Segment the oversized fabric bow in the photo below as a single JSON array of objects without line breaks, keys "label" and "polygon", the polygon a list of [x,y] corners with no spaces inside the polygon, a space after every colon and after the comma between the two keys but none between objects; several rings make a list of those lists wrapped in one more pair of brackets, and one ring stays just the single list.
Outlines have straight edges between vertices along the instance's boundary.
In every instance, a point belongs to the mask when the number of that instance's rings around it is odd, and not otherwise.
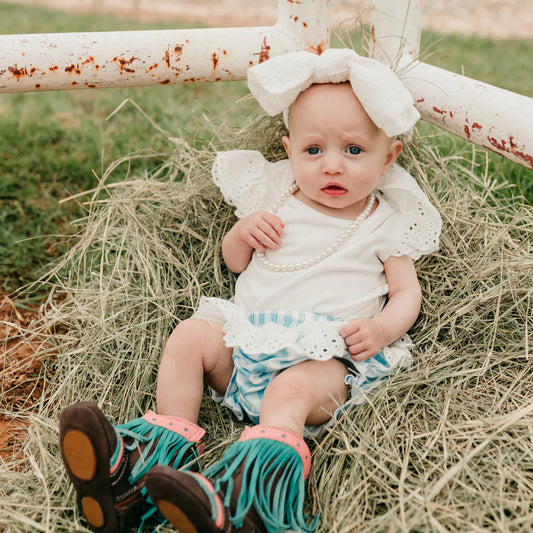
[{"label": "oversized fabric bow", "polygon": [[404,133],[414,126],[420,116],[413,104],[412,96],[392,70],[383,64],[373,59],[361,56],[351,49],[328,49],[320,55],[304,51],[291,52],[268,60],[253,67],[248,70],[248,85],[252,94],[267,113],[273,117],[283,111],[285,122],[288,128],[288,110],[299,94],[309,88],[312,84],[350,82],[352,89],[372,121],[390,137]]}]

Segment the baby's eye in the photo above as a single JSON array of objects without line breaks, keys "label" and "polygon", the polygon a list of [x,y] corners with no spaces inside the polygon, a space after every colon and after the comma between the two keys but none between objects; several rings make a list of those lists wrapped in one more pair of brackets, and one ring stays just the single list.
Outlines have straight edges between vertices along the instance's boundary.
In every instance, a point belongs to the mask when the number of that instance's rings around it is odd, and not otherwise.
[{"label": "baby's eye", "polygon": [[357,155],[361,153],[362,151],[362,149],[360,147],[356,146],[351,146],[348,148],[348,152],[352,155]]},{"label": "baby's eye", "polygon": [[311,155],[316,155],[320,153],[320,149],[318,147],[314,146],[313,146],[306,149],[306,152]]}]

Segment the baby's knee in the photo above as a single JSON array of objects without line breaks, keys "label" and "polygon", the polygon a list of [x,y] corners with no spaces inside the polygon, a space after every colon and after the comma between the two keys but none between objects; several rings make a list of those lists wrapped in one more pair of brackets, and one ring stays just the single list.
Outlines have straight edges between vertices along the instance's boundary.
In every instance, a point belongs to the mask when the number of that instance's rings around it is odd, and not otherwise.
[{"label": "baby's knee", "polygon": [[300,372],[290,371],[292,369],[288,369],[281,372],[274,377],[269,384],[265,392],[265,396],[271,398],[288,402],[305,399],[310,393],[312,387],[306,379],[305,374]]},{"label": "baby's knee", "polygon": [[200,346],[206,337],[206,327],[209,325],[204,320],[193,318],[189,318],[180,322],[175,328],[167,340],[167,348],[171,347]]}]

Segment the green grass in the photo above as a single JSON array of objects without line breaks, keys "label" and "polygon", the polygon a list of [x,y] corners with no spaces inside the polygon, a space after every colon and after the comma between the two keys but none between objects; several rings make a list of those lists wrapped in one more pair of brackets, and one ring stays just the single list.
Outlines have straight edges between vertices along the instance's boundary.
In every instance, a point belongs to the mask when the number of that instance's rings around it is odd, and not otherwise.
[{"label": "green grass", "polygon": [[434,65],[515,92],[528,96],[533,97],[533,73],[531,67],[531,59],[533,52],[533,39],[528,41],[516,40],[496,41],[484,38],[449,36],[441,36],[433,33],[425,32],[421,40],[422,59]]},{"label": "green grass", "polygon": [[[92,170],[99,174],[114,160],[131,152],[150,148],[156,151],[161,147],[160,137],[150,123],[129,103],[110,119],[105,119],[128,97],[137,103],[154,122],[176,136],[183,136],[198,143],[209,140],[205,132],[198,131],[199,117],[205,113],[219,116],[233,102],[248,93],[243,82],[220,84],[198,84],[194,85],[10,94],[0,95],[0,289],[10,292],[36,279],[41,269],[55,256],[64,250],[64,245],[54,236],[68,232],[68,223],[84,211],[74,202],[59,204],[60,199],[95,186],[97,179]],[[151,29],[154,25],[107,16],[80,15],[56,12],[51,16],[48,10],[0,3],[0,34],[10,34],[15,27],[18,33],[45,33],[52,32]],[[124,173],[137,173],[147,170],[145,161],[141,161],[124,169]],[[176,20],[157,25],[157,29],[185,27]],[[154,166],[161,162],[161,157],[151,161]]]},{"label": "green grass", "polygon": [[[533,55],[533,39],[528,41],[518,40],[497,41],[472,37],[442,36],[426,32],[422,39],[422,59],[433,65],[533,98],[533,72],[530,59]],[[498,182],[513,184],[515,188],[501,189],[500,193],[509,196],[516,194],[516,189],[525,196],[529,204],[533,204],[533,172],[498,155],[477,147],[462,139],[450,135],[439,137],[438,145],[441,153],[445,155],[462,153],[464,157],[463,162],[466,166],[473,164],[478,166],[480,173],[484,171],[486,164],[489,172]],[[421,121],[419,129],[423,134],[432,134],[439,130]]]},{"label": "green grass", "polygon": [[[217,121],[230,105],[247,93],[245,83],[196,84],[195,85],[14,94],[0,94],[0,289],[10,292],[36,279],[44,266],[66,248],[56,235],[68,232],[69,222],[83,213],[83,208],[75,202],[58,203],[64,198],[95,186],[99,175],[112,161],[133,151],[149,149],[164,149],[157,131],[130,103],[110,119],[105,120],[127,96],[135,101],[155,123],[176,137],[183,136],[195,145],[209,141],[211,135],[199,121],[204,112]],[[533,71],[529,65],[533,52],[533,41],[494,42],[484,39],[424,35],[423,42],[431,63],[533,97]],[[18,5],[0,4],[0,33],[33,33],[151,29],[185,27],[177,21],[151,24],[104,15],[71,14]],[[528,202],[533,203],[533,173],[496,155],[489,154],[489,168],[497,180],[515,183],[526,195]],[[469,159],[474,152],[469,144],[448,136],[440,136],[435,142],[444,153],[461,149]],[[149,170],[145,161],[124,166],[123,174],[115,173],[118,177]],[[476,148],[474,156],[481,169],[485,169],[485,151]],[[437,131],[423,124],[421,131],[426,134]],[[241,121],[238,108],[232,117],[237,125]],[[163,155],[152,160],[152,167],[162,162]]]}]

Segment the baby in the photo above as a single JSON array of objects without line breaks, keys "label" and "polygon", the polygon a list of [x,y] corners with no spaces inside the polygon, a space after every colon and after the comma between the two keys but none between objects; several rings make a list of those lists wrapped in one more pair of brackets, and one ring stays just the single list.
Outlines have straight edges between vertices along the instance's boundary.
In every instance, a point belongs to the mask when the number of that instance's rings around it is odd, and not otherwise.
[{"label": "baby", "polygon": [[[249,69],[249,89],[271,116],[283,112],[289,134],[281,139],[289,159],[270,164],[259,152],[243,151],[217,153],[212,176],[239,219],[222,240],[222,255],[229,269],[239,274],[233,301],[203,297],[194,316],[179,323],[167,342],[158,373],[156,412],[114,427],[94,404],[80,403],[66,408],[60,420],[60,444],[64,464],[75,486],[81,508],[91,528],[99,532],[116,531],[151,515],[156,507],[178,530],[193,532],[314,530],[303,515],[304,483],[312,464],[304,436],[318,435],[346,409],[363,401],[368,390],[396,369],[409,365],[411,341],[406,334],[417,318],[422,298],[413,261],[437,249],[441,218],[411,176],[394,163],[403,148],[396,136],[409,130],[419,117],[408,92],[390,68],[347,49],[330,49],[320,56],[300,51],[278,57]],[[215,400],[230,408],[238,418],[252,422],[220,460],[200,474],[194,471],[205,432],[197,424],[204,382],[210,386]]]}]

